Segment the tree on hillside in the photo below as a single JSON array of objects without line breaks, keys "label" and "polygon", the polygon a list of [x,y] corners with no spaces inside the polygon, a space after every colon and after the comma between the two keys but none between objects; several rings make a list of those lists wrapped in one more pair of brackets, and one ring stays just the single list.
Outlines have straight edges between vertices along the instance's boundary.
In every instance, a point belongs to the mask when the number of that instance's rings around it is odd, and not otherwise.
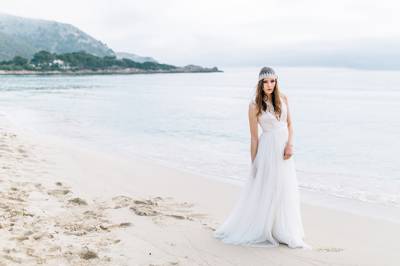
[{"label": "tree on hillside", "polygon": [[31,63],[38,66],[43,65],[49,65],[56,59],[56,55],[53,54],[47,51],[40,51],[36,53],[35,53],[32,59],[31,58]]},{"label": "tree on hillside", "polygon": [[15,56],[12,61],[12,64],[18,66],[23,66],[28,64],[28,59],[24,58],[20,56]]}]

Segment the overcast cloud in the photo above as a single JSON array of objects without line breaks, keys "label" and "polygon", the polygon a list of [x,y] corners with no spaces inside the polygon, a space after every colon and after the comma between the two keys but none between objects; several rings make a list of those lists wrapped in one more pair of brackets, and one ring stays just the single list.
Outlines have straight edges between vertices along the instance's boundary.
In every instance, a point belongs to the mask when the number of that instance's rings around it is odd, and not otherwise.
[{"label": "overcast cloud", "polygon": [[20,16],[52,20],[72,24],[105,43],[115,51],[131,52],[144,56],[151,56],[160,61],[178,65],[193,63],[207,66],[250,65],[261,65],[268,61],[274,64],[301,65],[345,65],[372,68],[378,64],[391,68],[398,63],[400,56],[397,48],[400,43],[400,36],[398,28],[400,18],[397,14],[400,6],[396,1],[347,0],[326,1],[310,0],[296,1],[292,0],[266,1],[251,0],[245,1],[225,0],[221,1],[211,0],[194,1],[172,0],[167,1],[89,0],[56,1],[52,0],[1,0],[1,12]]}]

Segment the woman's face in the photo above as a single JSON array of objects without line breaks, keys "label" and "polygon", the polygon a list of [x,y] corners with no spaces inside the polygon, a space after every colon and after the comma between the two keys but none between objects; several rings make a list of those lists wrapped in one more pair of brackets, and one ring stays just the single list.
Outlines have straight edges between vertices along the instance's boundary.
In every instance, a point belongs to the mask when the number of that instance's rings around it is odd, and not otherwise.
[{"label": "woman's face", "polygon": [[264,78],[263,81],[263,90],[266,95],[271,95],[273,93],[276,83],[276,79],[271,77],[272,78]]}]

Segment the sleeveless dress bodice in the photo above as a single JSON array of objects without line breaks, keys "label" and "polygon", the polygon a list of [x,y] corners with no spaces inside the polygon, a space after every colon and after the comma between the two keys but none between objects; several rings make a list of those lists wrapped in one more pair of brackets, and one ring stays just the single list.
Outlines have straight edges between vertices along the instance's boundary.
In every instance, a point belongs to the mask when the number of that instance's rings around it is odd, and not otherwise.
[{"label": "sleeveless dress bodice", "polygon": [[262,111],[262,112],[258,118],[258,122],[261,127],[263,132],[267,132],[278,129],[286,129],[287,127],[287,107],[283,99],[281,99],[281,115],[279,119],[279,121],[273,112],[269,111]]}]

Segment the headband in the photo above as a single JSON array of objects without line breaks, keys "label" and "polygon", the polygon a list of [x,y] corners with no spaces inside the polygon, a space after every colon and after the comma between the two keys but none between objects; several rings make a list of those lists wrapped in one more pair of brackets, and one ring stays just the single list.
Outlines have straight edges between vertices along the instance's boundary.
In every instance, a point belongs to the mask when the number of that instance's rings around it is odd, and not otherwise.
[{"label": "headband", "polygon": [[259,79],[258,79],[259,81],[264,79],[265,78],[273,78],[277,79],[278,78],[273,69],[269,67],[263,67],[260,72],[259,75]]}]

